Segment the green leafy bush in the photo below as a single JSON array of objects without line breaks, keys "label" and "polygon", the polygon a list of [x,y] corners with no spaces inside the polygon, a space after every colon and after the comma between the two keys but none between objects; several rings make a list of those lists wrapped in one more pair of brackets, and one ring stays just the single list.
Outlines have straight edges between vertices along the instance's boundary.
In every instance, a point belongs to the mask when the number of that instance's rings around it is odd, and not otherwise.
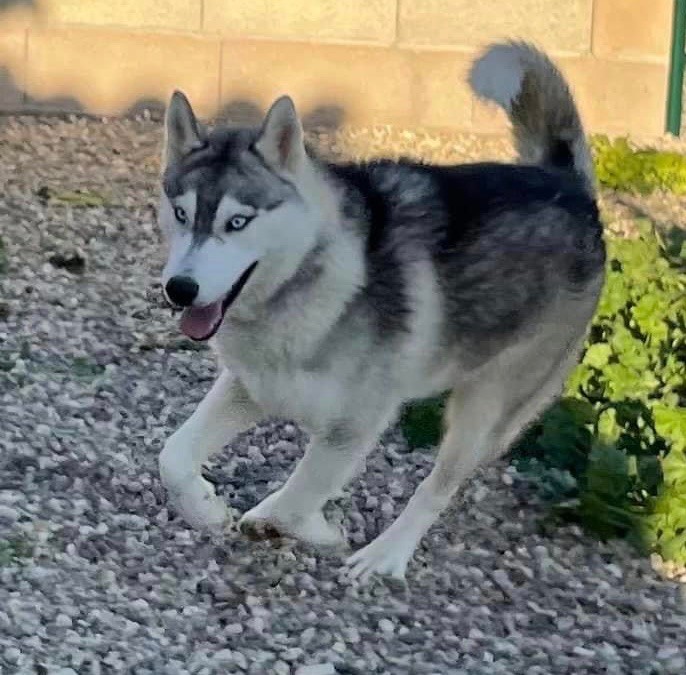
[{"label": "green leafy bush", "polygon": [[[552,501],[554,514],[578,522],[599,537],[626,536],[676,562],[686,563],[686,244],[666,246],[648,221],[638,221],[639,236],[635,239],[612,238],[608,243],[609,250],[606,285],[586,345],[582,361],[569,378],[563,398],[549,410],[529,429],[511,453],[519,470],[537,477],[542,493]],[[408,407],[400,423],[411,445],[439,436],[440,407],[435,401]]]},{"label": "green leafy bush", "polygon": [[634,149],[625,138],[619,138],[612,141],[604,136],[596,136],[591,140],[597,177],[600,184],[609,188],[642,193],[647,193],[658,189],[682,195],[686,193],[686,156],[675,152],[667,152],[650,149]]}]

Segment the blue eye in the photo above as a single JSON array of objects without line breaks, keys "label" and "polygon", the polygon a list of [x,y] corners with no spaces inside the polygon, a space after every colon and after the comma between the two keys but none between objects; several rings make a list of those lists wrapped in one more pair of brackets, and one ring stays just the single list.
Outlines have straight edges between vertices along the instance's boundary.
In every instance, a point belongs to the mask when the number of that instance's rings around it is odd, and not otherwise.
[{"label": "blue eye", "polygon": [[252,218],[248,216],[242,215],[235,215],[227,221],[226,228],[227,231],[238,231],[246,227]]},{"label": "blue eye", "polygon": [[174,214],[178,222],[182,224],[187,224],[187,217],[186,213],[182,207],[176,206],[174,209]]}]

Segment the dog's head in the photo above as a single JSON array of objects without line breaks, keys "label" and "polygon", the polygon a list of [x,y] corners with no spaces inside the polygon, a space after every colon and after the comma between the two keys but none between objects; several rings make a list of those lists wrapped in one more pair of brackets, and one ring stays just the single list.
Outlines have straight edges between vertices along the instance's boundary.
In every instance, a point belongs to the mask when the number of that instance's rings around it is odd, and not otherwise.
[{"label": "dog's head", "polygon": [[188,101],[182,93],[175,91],[167,108],[164,168],[159,214],[160,224],[169,241],[169,257],[162,274],[162,284],[170,304],[184,308],[181,320],[182,331],[194,340],[207,340],[216,333],[229,306],[236,302],[249,302],[259,295],[259,289],[277,285],[288,276],[288,266],[294,267],[314,238],[314,222],[302,194],[303,175],[307,173],[309,162],[304,145],[302,127],[291,99],[283,96],[274,103],[259,129],[217,129],[208,133],[198,122]]}]

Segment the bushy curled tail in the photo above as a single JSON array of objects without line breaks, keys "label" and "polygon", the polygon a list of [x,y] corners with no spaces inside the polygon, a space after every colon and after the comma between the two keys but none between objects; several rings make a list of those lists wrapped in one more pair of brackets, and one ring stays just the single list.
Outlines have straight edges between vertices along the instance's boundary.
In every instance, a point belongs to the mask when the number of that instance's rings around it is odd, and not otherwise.
[{"label": "bushy curled tail", "polygon": [[591,154],[573,97],[563,76],[548,56],[531,45],[523,42],[506,42],[491,45],[473,64],[469,79],[474,92],[480,97],[498,104],[509,116],[520,160],[524,163],[573,171],[590,194],[595,193],[595,179]]}]

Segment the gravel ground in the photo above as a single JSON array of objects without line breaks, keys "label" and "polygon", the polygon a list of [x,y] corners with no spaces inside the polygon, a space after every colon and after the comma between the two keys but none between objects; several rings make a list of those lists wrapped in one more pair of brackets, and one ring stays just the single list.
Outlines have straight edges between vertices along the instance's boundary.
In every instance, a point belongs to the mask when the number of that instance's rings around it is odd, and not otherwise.
[{"label": "gravel ground", "polygon": [[[502,463],[472,479],[460,500],[426,538],[411,567],[408,586],[377,580],[365,588],[340,582],[341,559],[284,542],[250,542],[233,531],[218,537],[191,531],[167,511],[155,461],[164,438],[191,412],[216,373],[208,351],[180,338],[173,319],[161,305],[156,282],[162,260],[153,216],[160,127],[152,120],[111,121],[5,118],[0,119],[1,179],[0,224],[8,265],[0,286],[0,673],[119,673],[388,674],[527,673],[683,673],[685,669],[686,592],[678,584],[662,580],[622,543],[599,544],[572,527],[548,532],[540,523],[544,511],[528,485]],[[387,526],[431,467],[431,452],[410,452],[391,429],[344,499],[331,507],[331,517],[344,521],[353,546],[359,546]],[[304,435],[288,422],[271,422],[239,438],[207,470],[222,495],[242,513],[284,480],[303,448]],[[322,137],[332,148],[354,152],[397,147],[446,160],[508,153],[507,142],[466,137],[446,141],[377,129],[365,133]]]}]

